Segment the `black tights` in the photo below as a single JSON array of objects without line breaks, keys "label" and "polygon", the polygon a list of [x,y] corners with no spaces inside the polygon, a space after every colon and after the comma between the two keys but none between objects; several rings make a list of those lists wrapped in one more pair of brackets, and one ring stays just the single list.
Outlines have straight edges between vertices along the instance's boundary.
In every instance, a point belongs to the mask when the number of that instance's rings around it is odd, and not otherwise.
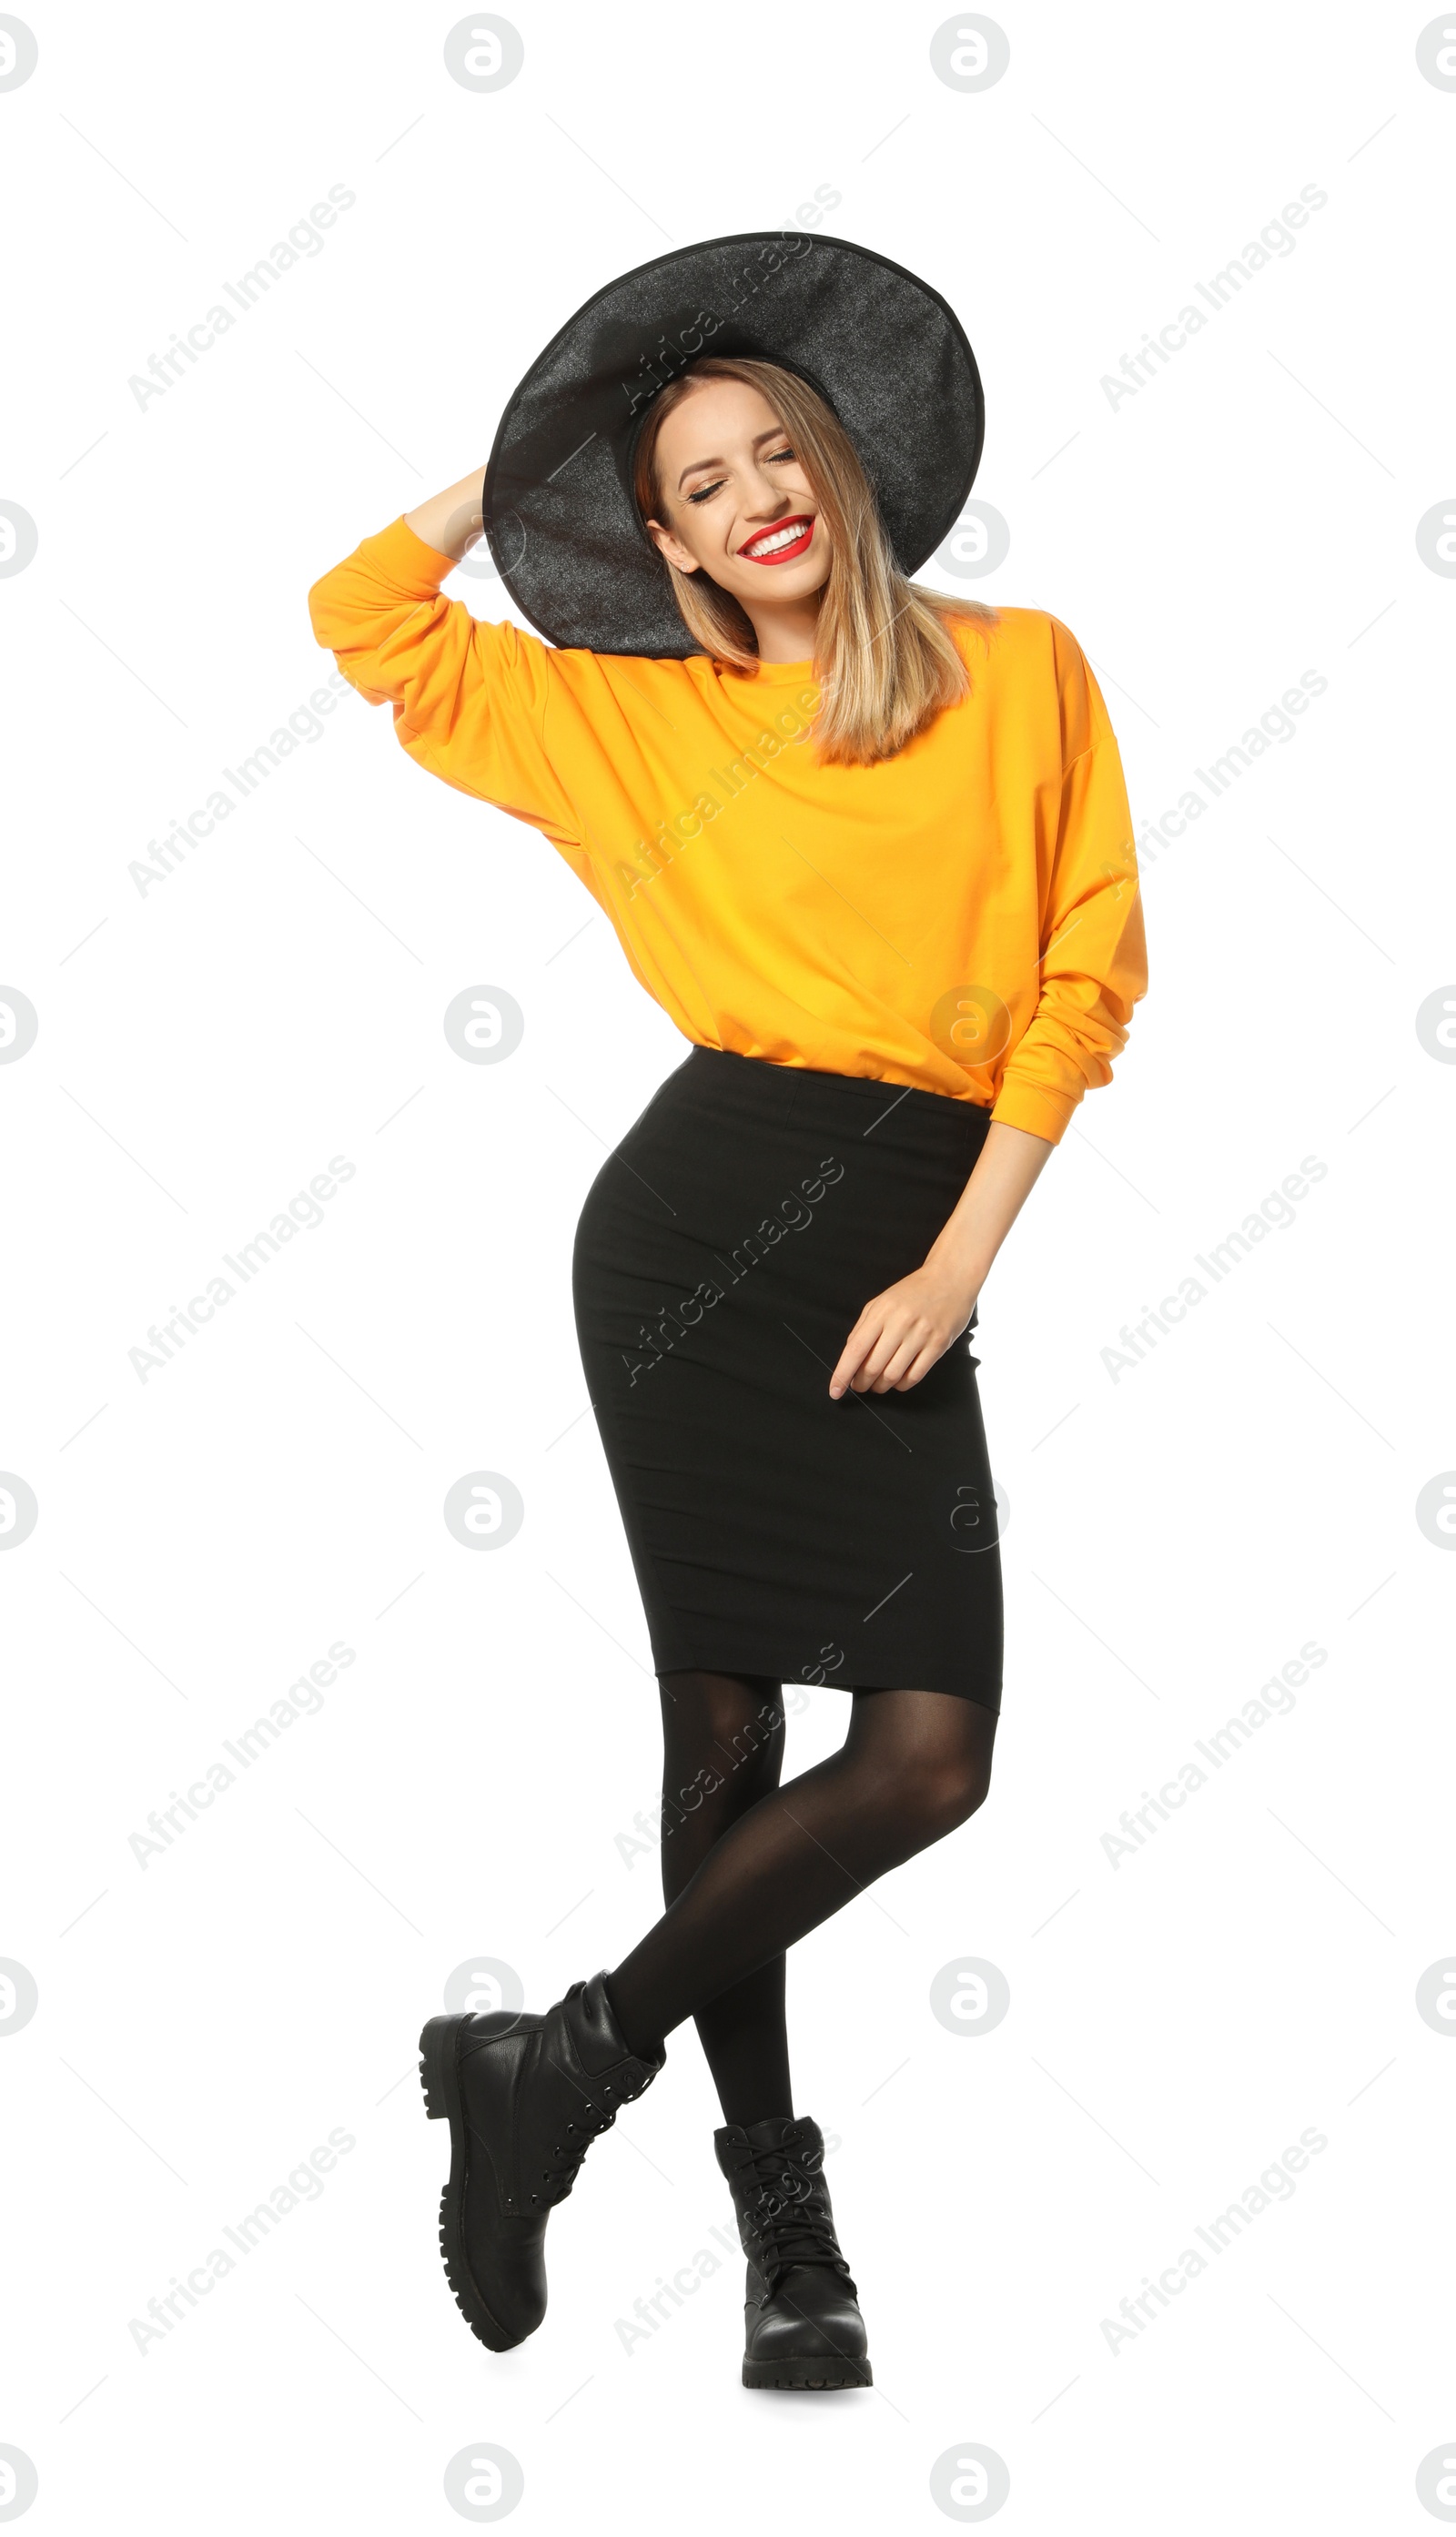
[{"label": "black tights", "polygon": [[986,1706],[952,1695],[913,1689],[854,1691],[846,1739],[838,1752],[780,1788],[784,1725],[778,1684],[764,1678],[697,1671],[660,1677],[665,1753],[662,1868],[666,1913],[607,1979],[611,2001],[630,2049],[648,2051],[693,2015],[728,2122],[742,2124],[792,2112],[784,2007],[785,1950],[879,1877],[965,1821],[987,1794],[996,1717]]}]

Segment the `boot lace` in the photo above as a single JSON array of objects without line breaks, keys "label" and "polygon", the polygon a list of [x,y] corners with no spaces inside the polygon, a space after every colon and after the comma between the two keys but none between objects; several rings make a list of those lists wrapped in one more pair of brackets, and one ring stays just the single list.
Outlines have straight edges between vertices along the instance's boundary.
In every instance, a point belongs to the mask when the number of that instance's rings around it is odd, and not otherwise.
[{"label": "boot lace", "polygon": [[629,2074],[595,2087],[592,2096],[581,2098],[578,2114],[565,2123],[563,2140],[553,2145],[553,2158],[560,2163],[542,2170],[540,2189],[531,2193],[531,2203],[555,2205],[569,2194],[591,2141],[613,2127],[620,2108],[642,2094],[655,2073],[638,2065],[626,2065]]},{"label": "boot lace", "polygon": [[818,2169],[784,2149],[762,2148],[753,2151],[754,2186],[745,2190],[740,2213],[746,2254],[764,2279],[771,2294],[783,2272],[795,2264],[827,2264],[840,2273],[853,2293],[848,2265],[841,2251]]}]

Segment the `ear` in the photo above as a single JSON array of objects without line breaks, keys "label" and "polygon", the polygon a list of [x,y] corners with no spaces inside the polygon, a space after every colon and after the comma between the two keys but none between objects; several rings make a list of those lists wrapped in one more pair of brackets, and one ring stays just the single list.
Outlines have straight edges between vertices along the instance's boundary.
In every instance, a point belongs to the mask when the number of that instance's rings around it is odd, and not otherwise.
[{"label": "ear", "polygon": [[674,567],[685,574],[692,574],[700,568],[697,561],[676,536],[654,519],[649,519],[645,524],[656,548]]}]

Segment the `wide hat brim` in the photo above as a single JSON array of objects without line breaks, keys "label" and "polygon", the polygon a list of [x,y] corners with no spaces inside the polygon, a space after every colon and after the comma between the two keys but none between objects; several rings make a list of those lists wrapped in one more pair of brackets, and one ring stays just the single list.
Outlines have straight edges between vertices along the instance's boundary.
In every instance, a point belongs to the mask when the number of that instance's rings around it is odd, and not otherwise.
[{"label": "wide hat brim", "polygon": [[971,347],[956,314],[939,293],[902,267],[863,246],[807,233],[775,231],[714,239],[660,257],[613,281],[582,305],[539,356],[506,404],[484,482],[485,530],[492,557],[514,602],[551,644],[616,654],[681,658],[700,650],[678,614],[665,565],[640,524],[631,490],[632,457],[644,415],[662,386],[704,354],[727,354],[778,360],[822,392],[856,445],[901,572],[913,575],[954,527],[977,471],[984,437],[984,395]]}]

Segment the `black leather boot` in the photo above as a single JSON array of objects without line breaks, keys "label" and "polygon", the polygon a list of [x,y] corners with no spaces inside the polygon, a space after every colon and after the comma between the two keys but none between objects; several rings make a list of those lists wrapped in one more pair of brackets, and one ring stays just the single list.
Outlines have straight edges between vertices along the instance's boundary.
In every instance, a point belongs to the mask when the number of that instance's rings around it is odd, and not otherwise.
[{"label": "black leather boot", "polygon": [[421,2035],[421,2074],[428,2115],[450,2123],[451,2165],[440,2207],[440,2246],[449,2283],[471,2329],[492,2351],[506,2351],[525,2339],[540,2323],[548,2304],[543,2242],[550,2210],[569,2193],[590,2140],[613,2125],[619,2106],[642,2094],[664,2062],[632,2056],[618,2027],[599,1972],[544,2013],[455,2013],[430,2018]]},{"label": "black leather boot", "polygon": [[837,2242],[827,2185],[823,2176],[824,2140],[813,2119],[773,2117],[746,2126],[726,2126],[715,2133],[716,2158],[732,2191],[742,2244],[748,2258],[742,2381],[746,2387],[817,2390],[871,2385],[873,2380],[857,2291]]}]

